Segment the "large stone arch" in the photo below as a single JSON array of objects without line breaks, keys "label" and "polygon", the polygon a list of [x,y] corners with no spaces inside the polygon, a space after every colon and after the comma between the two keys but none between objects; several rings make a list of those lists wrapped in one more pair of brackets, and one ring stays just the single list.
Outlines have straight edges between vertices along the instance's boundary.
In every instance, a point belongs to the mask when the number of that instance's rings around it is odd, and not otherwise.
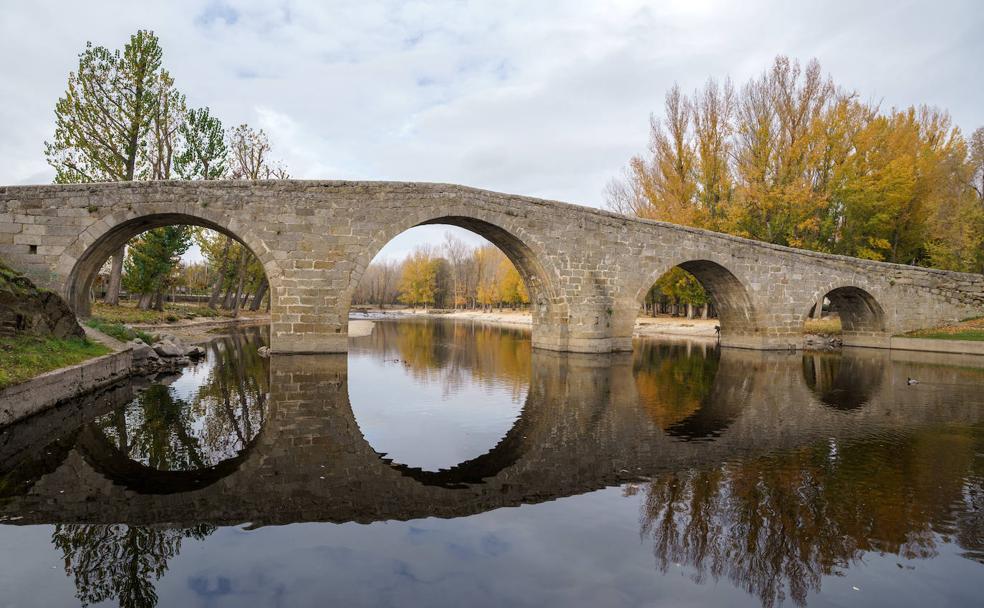
[{"label": "large stone arch", "polygon": [[737,274],[725,260],[718,260],[711,256],[684,256],[663,263],[653,269],[640,273],[627,291],[625,300],[618,307],[614,327],[619,336],[631,336],[635,320],[649,290],[660,277],[674,268],[678,267],[694,275],[705,289],[718,312],[721,332],[720,341],[723,346],[755,347],[763,335],[764,323],[752,296],[748,282]]},{"label": "large stone arch", "polygon": [[89,315],[90,310],[89,291],[98,271],[109,257],[132,238],[150,229],[179,224],[199,226],[214,230],[232,238],[246,246],[262,263],[273,294],[278,285],[281,273],[266,244],[236,220],[222,213],[209,212],[207,208],[174,210],[174,205],[155,205],[141,204],[139,212],[129,211],[124,214],[107,214],[89,226],[59,257],[56,270],[65,280],[61,294],[78,316],[84,317]]},{"label": "large stone arch", "polygon": [[353,294],[359,284],[369,264],[385,245],[402,233],[418,226],[443,224],[463,228],[481,236],[500,249],[515,266],[523,279],[530,297],[533,321],[532,340],[534,347],[562,348],[565,340],[569,309],[560,284],[561,274],[548,254],[542,250],[536,240],[520,222],[513,222],[501,214],[483,213],[481,209],[463,206],[437,211],[424,210],[409,214],[397,221],[390,222],[373,235],[367,246],[361,249],[354,262],[347,286],[341,295],[339,316],[346,324]]}]

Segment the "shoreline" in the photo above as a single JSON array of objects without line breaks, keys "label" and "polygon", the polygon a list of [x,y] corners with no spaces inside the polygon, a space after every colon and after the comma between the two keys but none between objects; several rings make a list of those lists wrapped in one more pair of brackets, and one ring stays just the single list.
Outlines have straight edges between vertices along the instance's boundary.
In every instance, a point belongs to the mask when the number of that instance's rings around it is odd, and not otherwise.
[{"label": "shoreline", "polygon": [[[351,312],[349,318],[350,322],[407,318],[444,319],[463,320],[502,326],[523,327],[532,328],[532,317],[530,313],[522,311],[490,311],[461,310],[436,313],[423,310],[399,309],[384,310],[374,309],[363,312]],[[677,317],[640,317],[636,321],[632,337],[682,337],[696,339],[716,340],[715,328],[720,322],[716,319],[689,319]]]}]

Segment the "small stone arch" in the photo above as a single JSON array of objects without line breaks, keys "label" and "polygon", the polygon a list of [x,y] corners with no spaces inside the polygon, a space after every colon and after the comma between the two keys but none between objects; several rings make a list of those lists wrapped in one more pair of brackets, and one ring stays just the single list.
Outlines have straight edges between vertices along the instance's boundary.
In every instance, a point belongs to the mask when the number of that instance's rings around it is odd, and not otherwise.
[{"label": "small stone arch", "polygon": [[205,210],[195,213],[188,211],[177,212],[165,209],[152,209],[144,205],[140,213],[130,212],[124,218],[108,214],[89,226],[65,251],[60,257],[57,266],[59,273],[66,278],[63,289],[63,297],[79,317],[87,317],[91,309],[89,294],[93,282],[101,267],[110,256],[132,238],[148,230],[171,225],[193,225],[211,229],[230,237],[246,246],[262,263],[270,285],[270,293],[274,294],[279,283],[280,272],[265,243],[250,231],[243,229],[236,220],[229,220],[225,214],[210,213]]},{"label": "small stone arch", "polygon": [[750,295],[750,291],[743,280],[722,263],[710,259],[692,258],[663,265],[646,275],[634,293],[630,324],[634,322],[649,290],[660,277],[676,266],[690,273],[701,283],[718,313],[722,344],[728,345],[729,339],[738,336],[744,337],[760,334],[762,325],[758,312]]},{"label": "small stone arch", "polygon": [[[367,246],[361,249],[355,261],[348,286],[342,294],[340,316],[347,321],[352,296],[369,264],[384,246],[401,233],[419,226],[430,225],[449,225],[465,229],[481,236],[500,249],[514,265],[525,283],[530,299],[533,322],[533,345],[537,346],[542,338],[542,333],[548,328],[555,332],[559,328],[566,328],[567,314],[567,303],[558,286],[559,274],[548,260],[548,256],[522,228],[495,217],[483,217],[464,207],[460,210],[451,209],[439,214],[431,213],[407,217],[402,222],[394,223],[385,230],[375,234]],[[562,342],[563,336],[551,336],[550,342]]]},{"label": "small stone arch", "polygon": [[[852,285],[841,285],[829,289],[816,295],[815,302],[822,302],[824,298],[830,301],[830,309],[839,313],[843,334],[848,335],[880,335],[886,331],[886,314],[884,309],[875,297],[868,290]],[[809,309],[804,314],[809,315]]]}]

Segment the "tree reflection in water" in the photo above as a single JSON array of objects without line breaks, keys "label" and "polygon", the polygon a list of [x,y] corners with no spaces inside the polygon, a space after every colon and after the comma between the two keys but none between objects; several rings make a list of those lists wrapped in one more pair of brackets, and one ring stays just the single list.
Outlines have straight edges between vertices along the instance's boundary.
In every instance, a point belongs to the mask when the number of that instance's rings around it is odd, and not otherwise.
[{"label": "tree reflection in water", "polygon": [[659,427],[666,430],[695,414],[701,407],[712,389],[718,368],[719,358],[713,347],[709,353],[706,345],[688,343],[668,343],[641,341],[636,346],[633,358],[633,371],[640,404]]},{"label": "tree reflection in water", "polygon": [[256,340],[238,334],[209,344],[209,355],[205,364],[208,376],[189,398],[180,397],[174,387],[163,384],[152,385],[127,406],[95,419],[92,424],[119,452],[127,458],[161,471],[184,471],[207,468],[242,453],[259,432],[265,419],[267,407],[268,379],[266,360],[258,356]]},{"label": "tree reflection in water", "polygon": [[[758,597],[765,608],[780,604],[788,597],[797,605],[805,605],[809,593],[819,591],[822,577],[841,574],[868,552],[891,554],[907,559],[935,557],[938,544],[956,542],[969,558],[982,561],[984,462],[976,455],[984,451],[984,441],[979,434],[955,437],[953,432],[936,430],[917,433],[904,442],[869,442],[822,444],[747,461],[727,463],[713,469],[660,474],[646,485],[641,526],[643,535],[651,537],[658,568],[665,573],[673,563],[691,567],[694,582],[725,577],[733,584]],[[629,485],[628,494],[638,489]]]},{"label": "tree reflection in water", "polygon": [[451,323],[441,320],[418,319],[395,322],[377,321],[371,335],[353,341],[351,350],[371,353],[376,358],[390,361],[399,360],[416,381],[421,383],[440,382],[446,395],[456,391],[465,385],[497,383],[511,387],[514,400],[523,398],[528,388],[531,366],[530,334],[527,329],[500,327],[478,323]]},{"label": "tree reflection in water", "polygon": [[[236,456],[246,449],[261,429],[266,417],[269,375],[266,360],[258,356],[257,349],[261,345],[259,332],[235,335],[209,343],[207,361],[199,365],[208,376],[188,399],[180,397],[173,386],[154,384],[128,405],[95,419],[89,428],[98,431],[121,456],[160,471],[184,471],[204,469]],[[66,574],[74,578],[78,598],[83,605],[115,599],[124,607],[152,607],[158,603],[154,583],[167,571],[168,561],[179,553],[182,541],[187,538],[203,540],[215,529],[210,525],[203,523],[189,528],[85,524],[58,524],[53,532],[52,543],[62,552]]]},{"label": "tree reflection in water", "polygon": [[204,523],[193,528],[175,529],[121,525],[58,524],[55,528],[51,541],[62,552],[66,574],[74,578],[76,596],[83,606],[108,600],[116,599],[122,608],[149,608],[157,605],[157,595],[154,582],[160,579],[168,569],[168,561],[179,553],[183,538],[203,540],[215,529]]}]

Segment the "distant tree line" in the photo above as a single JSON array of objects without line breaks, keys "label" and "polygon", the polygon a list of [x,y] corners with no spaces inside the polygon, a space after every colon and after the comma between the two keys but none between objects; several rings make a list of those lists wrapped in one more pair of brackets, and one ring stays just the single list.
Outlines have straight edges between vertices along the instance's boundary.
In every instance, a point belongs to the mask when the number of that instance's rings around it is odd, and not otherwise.
[{"label": "distant tree line", "polygon": [[[719,231],[776,244],[876,260],[971,272],[984,272],[984,127],[965,138],[945,110],[925,106],[884,109],[835,84],[815,60],[803,66],[780,55],[766,72],[739,87],[709,79],[704,87],[689,96],[675,85],[666,93],[663,115],[651,118],[649,152],[632,158],[623,176],[608,184],[607,205],[617,211],[646,218]],[[655,287],[648,300],[671,299],[696,306],[707,299],[702,290],[694,289],[694,278],[683,277]]]},{"label": "distant tree line", "polygon": [[[287,179],[286,167],[269,159],[271,147],[265,133],[245,124],[226,130],[219,119],[211,115],[208,107],[190,109],[163,64],[163,52],[153,32],[141,30],[132,36],[121,52],[88,43],[80,56],[77,70],[69,74],[66,92],[56,103],[56,127],[53,139],[45,144],[45,156],[56,172],[55,183],[182,179]],[[187,226],[169,226],[144,232],[113,255],[105,297],[107,304],[118,305],[121,284],[139,297],[140,308],[163,308],[164,294],[183,280],[179,259],[196,240],[208,259],[212,274],[207,290],[211,293],[209,304],[213,308],[221,304],[237,311],[247,300],[248,290],[253,289],[254,301],[269,289],[258,263],[250,251],[228,236]]]},{"label": "distant tree line", "polygon": [[383,307],[400,305],[457,309],[488,309],[507,307],[516,308],[529,304],[529,296],[523,279],[511,261],[497,248],[492,245],[472,247],[448,233],[441,248],[419,246],[401,261],[387,260],[370,264],[353,295],[353,305]]}]

